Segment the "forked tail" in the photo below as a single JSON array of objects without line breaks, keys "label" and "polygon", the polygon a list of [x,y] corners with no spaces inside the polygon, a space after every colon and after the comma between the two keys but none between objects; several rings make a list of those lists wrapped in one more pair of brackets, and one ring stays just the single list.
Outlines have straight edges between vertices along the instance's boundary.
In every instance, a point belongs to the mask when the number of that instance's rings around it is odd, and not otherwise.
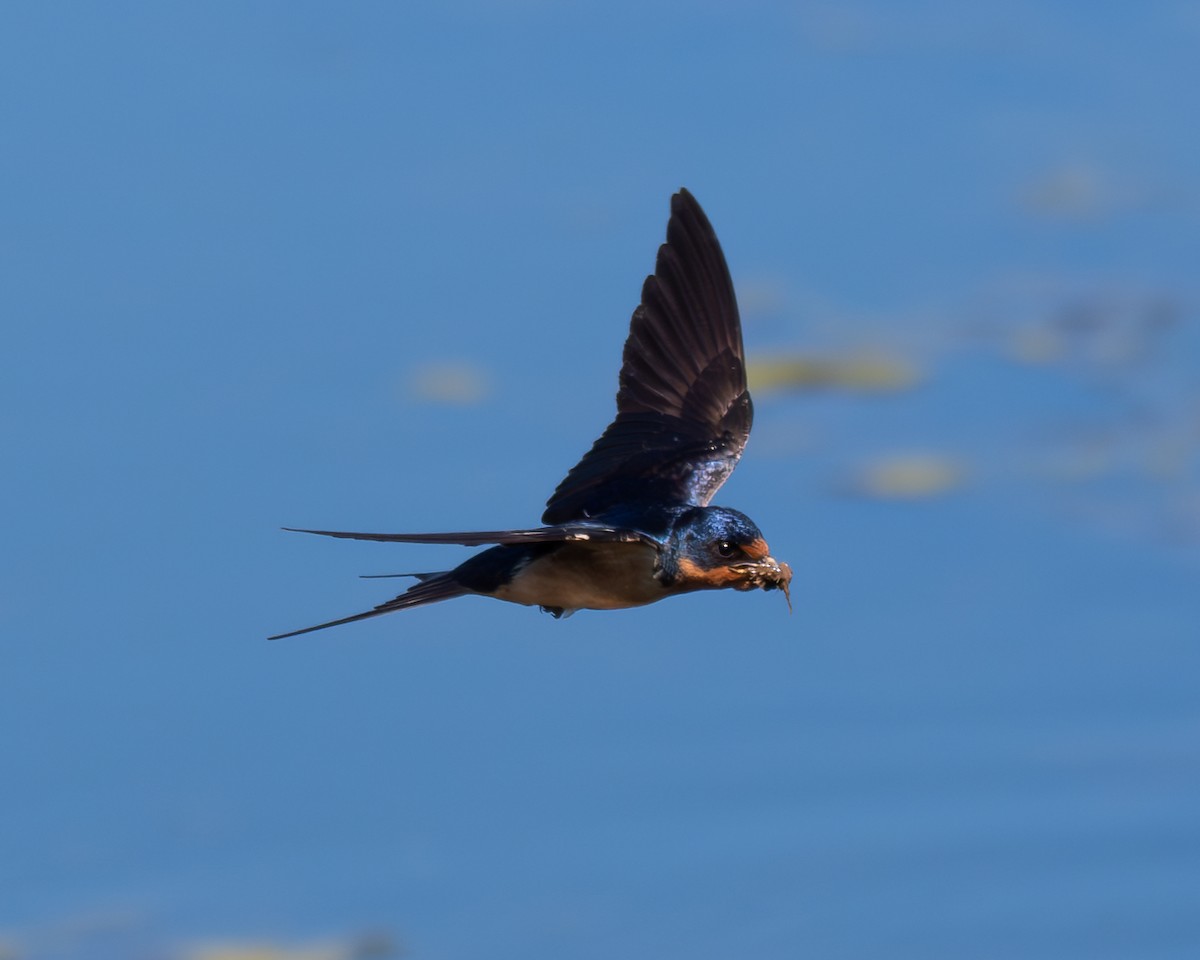
[{"label": "forked tail", "polygon": [[267,638],[272,640],[281,639],[370,618],[395,611],[424,605],[465,595],[474,592],[458,583],[451,571],[437,573],[414,575],[420,577],[421,581],[411,587],[404,593],[368,611],[282,634]]}]

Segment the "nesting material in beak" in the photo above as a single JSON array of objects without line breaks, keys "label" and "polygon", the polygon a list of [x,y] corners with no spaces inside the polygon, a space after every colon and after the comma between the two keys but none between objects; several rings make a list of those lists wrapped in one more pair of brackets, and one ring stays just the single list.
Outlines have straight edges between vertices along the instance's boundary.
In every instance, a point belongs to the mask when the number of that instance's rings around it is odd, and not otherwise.
[{"label": "nesting material in beak", "polygon": [[792,577],[792,571],[790,567],[787,563],[776,563],[772,561],[776,566],[777,574],[773,582],[764,585],[764,589],[778,588],[784,593],[787,604],[789,608],[789,613],[793,612],[790,597],[790,584]]},{"label": "nesting material in beak", "polygon": [[792,577],[792,570],[788,564],[779,562],[772,557],[767,556],[751,564],[747,564],[743,568],[746,585],[743,589],[760,588],[764,590],[780,589],[784,594],[791,612],[792,608],[790,598],[790,584]]}]

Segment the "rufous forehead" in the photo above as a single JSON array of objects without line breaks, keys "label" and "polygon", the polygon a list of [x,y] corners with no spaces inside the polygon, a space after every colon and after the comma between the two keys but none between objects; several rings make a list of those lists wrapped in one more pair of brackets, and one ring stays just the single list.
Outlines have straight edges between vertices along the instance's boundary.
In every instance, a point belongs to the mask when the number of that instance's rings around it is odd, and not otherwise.
[{"label": "rufous forehead", "polygon": [[748,543],[741,545],[741,548],[748,558],[754,561],[759,561],[769,556],[769,548],[766,541],[760,537]]}]

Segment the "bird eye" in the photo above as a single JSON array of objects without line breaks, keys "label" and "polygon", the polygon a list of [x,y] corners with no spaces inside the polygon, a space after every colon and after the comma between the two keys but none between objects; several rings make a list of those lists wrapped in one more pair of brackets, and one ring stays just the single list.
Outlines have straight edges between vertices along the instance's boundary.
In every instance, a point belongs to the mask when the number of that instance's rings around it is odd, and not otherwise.
[{"label": "bird eye", "polygon": [[732,558],[735,554],[739,552],[739,548],[728,540],[721,540],[717,546],[717,551],[722,558]]}]

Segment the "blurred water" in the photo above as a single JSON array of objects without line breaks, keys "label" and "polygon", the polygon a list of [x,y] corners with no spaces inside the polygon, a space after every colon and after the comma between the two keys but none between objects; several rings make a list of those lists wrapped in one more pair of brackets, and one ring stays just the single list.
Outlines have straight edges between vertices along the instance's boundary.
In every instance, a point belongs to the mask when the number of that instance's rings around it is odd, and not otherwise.
[{"label": "blurred water", "polygon": [[[99,10],[73,4],[8,7],[0,18],[5,127],[0,426],[9,458],[0,485],[8,509],[0,561],[0,958],[350,958],[406,949],[412,957],[852,957],[1191,958],[1200,953],[1200,596],[1200,348],[1195,273],[1197,137],[1188,117],[1200,21],[1187,3],[1108,11],[1081,4],[886,7],[874,4],[583,10],[463,3],[439,11],[262,4],[188,10],[133,3]],[[353,529],[461,529],[533,522],[550,490],[608,420],[626,321],[679,184],[692,186],[722,236],[743,301],[748,351],[791,372],[761,389],[748,456],[718,500],[749,513],[796,572],[793,616],[777,594],[701,596],[561,621],[474,598],[272,645],[263,636],[375,604],[390,587],[355,575],[457,563],[463,550],[319,541],[278,532],[281,523]]]}]

